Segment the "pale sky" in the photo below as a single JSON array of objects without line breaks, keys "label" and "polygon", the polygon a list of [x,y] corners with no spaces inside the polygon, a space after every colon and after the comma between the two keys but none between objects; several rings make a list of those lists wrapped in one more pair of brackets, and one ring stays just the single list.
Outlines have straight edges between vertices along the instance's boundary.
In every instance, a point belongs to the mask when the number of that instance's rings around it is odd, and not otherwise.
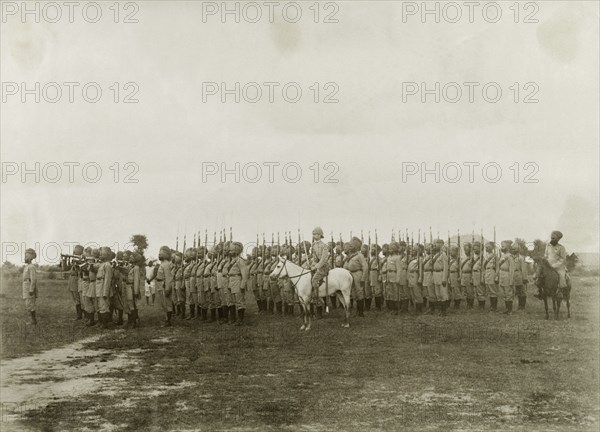
[{"label": "pale sky", "polygon": [[[155,1],[138,3],[137,23],[114,23],[109,2],[102,2],[102,20],[88,24],[77,10],[71,24],[65,15],[59,23],[22,21],[20,15],[4,15],[1,27],[1,79],[2,83],[1,154],[3,169],[1,208],[2,260],[21,262],[21,248],[16,254],[13,247],[94,242],[105,245],[124,245],[133,233],[147,234],[150,244],[148,255],[155,257],[161,244],[175,245],[175,236],[186,233],[189,246],[195,230],[208,231],[232,226],[236,240],[252,242],[257,234],[290,231],[296,240],[298,227],[308,240],[313,226],[322,226],[327,237],[378,230],[380,243],[388,241],[392,229],[428,230],[431,225],[434,234],[480,232],[490,239],[495,225],[499,239],[547,239],[552,230],[561,229],[568,252],[598,252],[599,110],[599,2],[538,2],[537,23],[514,22],[513,2],[501,2],[503,16],[497,23],[487,23],[478,10],[471,24],[466,16],[458,23],[422,21],[419,15],[403,18],[401,2],[377,1],[338,1],[337,23],[313,22],[312,2],[302,3],[303,17],[296,23],[287,23],[276,8],[275,22],[222,22],[218,15],[202,20],[202,2]],[[266,90],[258,103],[220,101],[220,94],[201,100],[204,82],[235,84],[278,82],[274,103],[268,103]],[[231,175],[223,182],[215,175],[202,182],[202,163],[224,163],[232,170],[236,164],[279,162],[272,184],[265,165],[261,181],[236,183]],[[405,82],[426,83],[428,88],[452,82],[460,83],[464,95],[458,103],[421,101],[419,92],[402,103]],[[412,176],[403,182],[403,163],[463,165],[463,178],[456,183]],[[61,83],[64,95],[56,104],[8,94],[10,83]],[[35,163],[63,165],[62,177],[56,183],[7,173],[24,163],[32,170]],[[121,83],[120,99],[130,92],[122,88],[127,81],[137,83],[139,104],[113,103],[112,83]],[[286,102],[281,95],[282,85],[296,81],[304,91],[298,104]],[[94,104],[82,100],[81,86],[94,81],[103,89],[102,99]],[[320,82],[320,100],[333,91],[325,83],[336,83],[338,103],[314,103],[312,85]],[[98,183],[83,181],[81,165],[94,162],[103,169]],[[498,103],[485,102],[480,89],[492,81],[504,92]],[[303,169],[298,183],[285,182],[280,167],[295,162]],[[503,168],[499,182],[485,181],[480,168],[490,162]],[[326,163],[337,165],[336,183],[323,183]],[[137,165],[136,184],[123,182],[128,161]],[[74,103],[68,103],[66,82],[78,82]],[[470,104],[464,82],[480,83]],[[469,183],[466,162],[478,163],[473,183]],[[66,162],[80,163],[70,184]],[[320,182],[314,183],[314,163],[320,163]],[[120,163],[120,181],[114,183],[114,163]],[[538,103],[522,103],[535,89]],[[514,102],[513,83],[519,83],[519,103]],[[519,164],[520,182],[514,183],[515,163]],[[538,183],[523,183],[528,172]],[[532,10],[520,10],[520,22]],[[320,21],[333,10],[321,10]]]}]

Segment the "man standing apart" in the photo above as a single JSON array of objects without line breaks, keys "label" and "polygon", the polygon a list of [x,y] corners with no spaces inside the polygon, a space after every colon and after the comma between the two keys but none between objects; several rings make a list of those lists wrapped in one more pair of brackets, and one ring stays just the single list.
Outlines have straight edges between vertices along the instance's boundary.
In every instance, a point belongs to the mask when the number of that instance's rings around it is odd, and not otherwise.
[{"label": "man standing apart", "polygon": [[30,248],[25,250],[25,264],[23,272],[22,297],[25,301],[26,310],[29,311],[31,319],[30,323],[33,325],[37,325],[36,314],[37,282],[37,277],[36,270],[31,261],[36,258],[36,251]]}]

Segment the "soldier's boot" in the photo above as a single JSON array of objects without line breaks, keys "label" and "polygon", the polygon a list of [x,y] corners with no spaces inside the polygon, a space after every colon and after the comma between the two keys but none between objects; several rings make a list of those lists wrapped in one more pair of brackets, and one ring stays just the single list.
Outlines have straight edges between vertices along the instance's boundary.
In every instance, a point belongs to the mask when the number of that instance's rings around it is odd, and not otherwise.
[{"label": "soldier's boot", "polygon": [[436,310],[436,306],[438,302],[434,301],[431,301],[429,302],[430,308],[429,310],[431,315],[435,314]]},{"label": "soldier's boot", "polygon": [[127,315],[127,320],[124,325],[124,329],[129,329],[131,326],[133,322],[132,314],[130,313],[129,313],[125,315]]},{"label": "soldier's boot", "polygon": [[332,309],[336,309],[337,307],[337,298],[335,294],[329,296],[330,298],[331,307]]},{"label": "soldier's boot", "polygon": [[211,308],[210,311],[210,318],[208,320],[209,323],[211,323],[215,321],[216,319],[216,311],[218,311],[214,308]]},{"label": "soldier's boot", "polygon": [[372,303],[372,298],[369,298],[365,299],[365,310],[370,312]]},{"label": "soldier's boot", "polygon": [[276,303],[276,310],[278,315],[282,315],[283,311],[283,305],[281,301],[277,302]]},{"label": "soldier's boot", "polygon": [[237,321],[237,312],[236,307],[235,305],[231,305],[230,307],[229,305],[229,312],[230,320],[231,324],[235,324]]},{"label": "soldier's boot", "polygon": [[201,308],[201,320],[204,321],[208,321],[208,308]]},{"label": "soldier's boot", "polygon": [[102,329],[108,329],[107,314],[108,313],[98,313],[98,320],[100,324]]},{"label": "soldier's boot", "polygon": [[237,311],[238,317],[238,318],[235,323],[236,326],[242,326],[244,321],[245,309],[240,309]]},{"label": "soldier's boot", "polygon": [[263,313],[268,313],[268,301],[269,300],[265,299],[261,301],[263,302],[262,303]]},{"label": "soldier's boot", "polygon": [[399,302],[394,300],[392,301],[391,302],[392,310],[393,315],[398,315],[399,313]]},{"label": "soldier's boot", "polygon": [[123,325],[123,311],[122,309],[118,309],[117,312],[118,318],[115,324],[118,325]]},{"label": "soldier's boot", "polygon": [[525,309],[526,301],[526,297],[524,296],[519,296],[518,299],[518,310],[523,310]]},{"label": "soldier's boot", "polygon": [[82,309],[80,304],[76,304],[76,320],[81,320],[83,316]]},{"label": "soldier's boot", "polygon": [[408,299],[404,299],[402,303],[402,311],[404,312],[408,312],[409,304],[410,300]]},{"label": "soldier's boot", "polygon": [[490,312],[496,312],[497,308],[497,298],[495,297],[490,297]]},{"label": "soldier's boot", "polygon": [[482,301],[480,300],[479,299],[478,304],[479,309],[485,309],[485,300]]},{"label": "soldier's boot", "polygon": [[195,305],[190,305],[189,309],[190,313],[188,317],[184,318],[187,320],[195,319],[195,313],[196,309]]},{"label": "soldier's boot", "polygon": [[505,302],[506,307],[506,311],[503,313],[507,315],[512,315],[513,303],[513,301],[509,301]]},{"label": "soldier's boot", "polygon": [[94,318],[95,312],[89,313],[86,312],[86,313],[88,320],[86,323],[86,326],[95,326],[96,324],[96,322]]},{"label": "soldier's boot", "polygon": [[150,302],[149,303],[150,298],[151,297],[147,296],[145,297],[147,306],[149,306]]},{"label": "soldier's boot", "polygon": [[375,297],[375,306],[376,310],[381,311],[381,297]]},{"label": "soldier's boot", "polygon": [[36,315],[35,311],[30,311],[30,324],[33,325],[37,325],[37,322]]},{"label": "soldier's boot", "polygon": [[441,311],[440,315],[444,317],[447,316],[447,309],[449,302],[442,302],[441,309]]},{"label": "soldier's boot", "polygon": [[423,297],[422,308],[422,310],[427,310],[427,298],[425,297]]},{"label": "soldier's boot", "polygon": [[171,320],[172,312],[171,313],[170,311],[166,313],[166,319],[163,325],[163,327],[168,327],[172,326]]},{"label": "soldier's boot", "polygon": [[422,312],[422,308],[423,304],[421,303],[416,303],[415,306],[415,310],[416,314],[420,314]]},{"label": "soldier's boot", "polygon": [[360,299],[359,301],[357,298],[356,302],[357,312],[357,316],[360,317],[364,317],[364,299]]},{"label": "soldier's boot", "polygon": [[152,294],[152,305],[156,304],[155,303],[155,294]]},{"label": "soldier's boot", "polygon": [[323,318],[323,306],[317,306],[316,308],[317,312],[317,316],[319,319]]},{"label": "soldier's boot", "polygon": [[268,302],[268,313],[272,315],[274,312],[274,303],[272,299],[269,299]]},{"label": "soldier's boot", "polygon": [[454,309],[460,309],[461,300],[454,300]]}]

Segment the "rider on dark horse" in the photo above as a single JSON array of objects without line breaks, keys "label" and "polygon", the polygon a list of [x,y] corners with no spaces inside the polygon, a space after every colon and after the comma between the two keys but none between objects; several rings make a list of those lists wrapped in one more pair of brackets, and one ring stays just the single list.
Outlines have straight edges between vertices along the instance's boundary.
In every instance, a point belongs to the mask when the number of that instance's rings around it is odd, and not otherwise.
[{"label": "rider on dark horse", "polygon": [[[563,245],[559,244],[559,240],[564,236],[560,231],[553,231],[551,234],[551,242],[546,246],[545,257],[550,265],[556,270],[559,275],[559,290],[561,291],[567,287],[566,276],[566,251]],[[542,289],[538,287],[538,291],[537,298],[542,298]]]}]

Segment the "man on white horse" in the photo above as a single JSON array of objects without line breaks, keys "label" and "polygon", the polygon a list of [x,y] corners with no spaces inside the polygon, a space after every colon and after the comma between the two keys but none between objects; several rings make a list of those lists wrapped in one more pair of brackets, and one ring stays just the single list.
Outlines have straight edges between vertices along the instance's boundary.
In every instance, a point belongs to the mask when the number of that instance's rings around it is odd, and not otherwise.
[{"label": "man on white horse", "polygon": [[313,271],[312,281],[313,295],[315,298],[317,305],[317,316],[322,317],[323,306],[325,303],[324,299],[318,297],[318,290],[324,279],[327,276],[330,269],[329,263],[330,263],[328,246],[322,241],[324,234],[322,228],[316,226],[312,232],[313,242],[311,248],[311,271]]}]

